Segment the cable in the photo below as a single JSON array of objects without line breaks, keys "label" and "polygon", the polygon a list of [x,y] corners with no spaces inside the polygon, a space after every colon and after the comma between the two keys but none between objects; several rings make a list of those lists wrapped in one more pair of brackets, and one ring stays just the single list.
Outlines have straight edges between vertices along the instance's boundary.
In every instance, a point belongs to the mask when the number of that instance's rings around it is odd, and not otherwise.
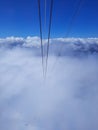
[{"label": "cable", "polygon": [[43,15],[45,15],[44,24],[45,32],[46,30],[46,17],[47,13],[46,15],[47,7],[47,0],[45,0],[45,11],[44,9],[45,14]]},{"label": "cable", "polygon": [[[47,0],[44,0],[44,7],[45,5],[44,12],[44,38],[46,38],[46,29],[47,23],[46,25],[47,19]],[[45,56],[46,50],[46,46],[44,46],[44,59],[46,62],[46,54]],[[44,63],[44,67],[46,67],[46,63]],[[45,77],[45,70],[44,72],[44,79]],[[45,44],[44,43],[44,45],[45,45]]]},{"label": "cable", "polygon": [[47,50],[46,59],[46,63],[45,74],[45,78],[46,76],[48,64],[48,62],[49,50],[50,38],[51,30],[52,18],[53,10],[53,4],[54,0],[51,0],[50,11],[49,26],[48,37],[47,49],[46,52]]},{"label": "cable", "polygon": [[[66,39],[68,37],[70,33],[75,21],[79,14],[82,4],[84,0],[79,0],[77,6],[77,7],[73,15],[69,25],[68,29],[66,33]],[[61,53],[63,49],[64,44],[63,44],[60,49],[59,52],[58,57],[57,57],[52,69],[53,70],[55,65],[56,65],[57,62],[59,57],[61,56]]]},{"label": "cable", "polygon": [[[66,39],[68,37],[71,31],[75,21],[79,14],[79,10],[80,11],[83,0],[79,0],[78,5],[77,3],[77,7],[73,15],[69,25],[68,29],[66,33]],[[63,44],[59,53],[59,57],[60,56],[64,45]]]},{"label": "cable", "polygon": [[44,60],[43,55],[44,57],[43,47],[42,34],[42,26],[41,17],[41,13],[40,0],[38,0],[38,8],[39,20],[40,31],[40,35],[41,45],[41,50],[42,62],[43,75],[44,77]]}]

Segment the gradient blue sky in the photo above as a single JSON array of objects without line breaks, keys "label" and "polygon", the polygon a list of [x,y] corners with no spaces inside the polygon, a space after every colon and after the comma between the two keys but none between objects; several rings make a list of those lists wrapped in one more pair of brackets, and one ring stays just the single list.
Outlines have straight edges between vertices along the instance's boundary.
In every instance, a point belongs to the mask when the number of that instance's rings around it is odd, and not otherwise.
[{"label": "gradient blue sky", "polygon": [[[38,9],[37,0],[0,0],[0,37],[15,36],[20,36],[24,37],[29,36],[38,36],[39,34],[39,30],[38,13]],[[79,15],[75,20],[72,28],[70,32],[69,37],[98,37],[98,0],[84,0],[83,5],[82,3],[81,9]],[[66,35],[67,30],[73,14],[74,14],[74,10],[76,9],[77,2],[80,0],[54,0],[53,18],[52,23],[52,27],[51,36],[54,37],[65,37]],[[42,17],[43,23],[43,32],[44,30],[44,0],[41,0]],[[47,26],[48,28],[49,6],[50,0],[47,0]],[[44,31],[44,36],[47,36],[47,33],[46,35]]]}]

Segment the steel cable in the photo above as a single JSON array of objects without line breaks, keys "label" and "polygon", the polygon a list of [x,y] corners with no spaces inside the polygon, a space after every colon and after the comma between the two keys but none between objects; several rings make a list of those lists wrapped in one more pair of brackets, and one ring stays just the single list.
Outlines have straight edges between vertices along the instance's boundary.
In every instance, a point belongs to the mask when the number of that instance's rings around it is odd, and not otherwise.
[{"label": "steel cable", "polygon": [[50,38],[51,30],[52,18],[53,10],[53,6],[54,0],[51,0],[50,7],[50,11],[49,24],[48,37],[47,47],[46,50],[47,48],[46,53],[46,65],[45,72],[45,76],[46,78],[48,64],[48,60],[49,52]]},{"label": "steel cable", "polygon": [[[77,7],[73,15],[69,25],[68,29],[66,33],[66,39],[68,37],[70,33],[72,28],[74,25],[74,23],[79,14],[80,10],[82,6],[82,4],[84,0],[79,0],[77,4]],[[57,63],[58,59],[61,55],[64,45],[62,45],[59,51],[58,55],[52,68],[52,72],[53,71],[55,66]]]},{"label": "steel cable", "polygon": [[44,60],[43,55],[44,57],[44,53],[43,50],[44,52],[43,47],[42,32],[42,26],[41,15],[41,11],[40,0],[38,0],[38,8],[39,20],[40,31],[40,35],[41,45],[41,50],[42,62],[43,75],[44,77]]}]

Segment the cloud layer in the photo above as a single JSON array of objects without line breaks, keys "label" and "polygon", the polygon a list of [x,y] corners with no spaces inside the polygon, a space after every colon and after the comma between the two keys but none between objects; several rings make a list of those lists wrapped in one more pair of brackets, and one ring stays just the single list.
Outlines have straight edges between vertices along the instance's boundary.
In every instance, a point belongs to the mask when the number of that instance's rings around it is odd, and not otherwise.
[{"label": "cloud layer", "polygon": [[[97,49],[98,40],[97,38],[83,39],[66,39],[60,38],[51,40],[50,55],[49,60],[48,71],[46,81],[43,80],[41,61],[41,57],[35,57],[36,50],[40,55],[39,51],[40,47],[40,39],[37,37],[32,37],[34,38],[29,37],[25,39],[23,38],[17,38],[11,37],[4,39],[0,39],[0,99],[0,129],[3,130],[94,130],[98,130],[98,77],[98,62],[96,52],[97,54],[96,47]],[[69,53],[77,48],[79,50],[83,45],[83,50],[89,50],[90,46],[95,47],[94,55],[90,55],[93,53],[85,53],[84,57],[77,58],[77,57],[70,55],[63,55],[66,57],[60,57],[55,66],[53,66],[57,58],[55,53],[59,51],[58,49],[57,51],[56,44],[59,48],[63,43],[67,51],[69,47]]]},{"label": "cloud layer", "polygon": [[[85,53],[87,54],[98,53],[98,38],[54,38],[56,39],[51,39],[50,42],[50,54],[57,55],[59,55],[60,52],[60,55],[67,55],[72,54],[73,56],[73,53],[77,55],[81,54],[85,54]],[[28,36],[27,38],[17,37],[8,37],[3,39],[2,37],[0,40],[0,47],[5,47],[10,48],[17,47],[28,48],[32,48],[34,52],[36,50],[37,54],[39,50],[40,46],[40,38],[38,37],[32,37]],[[43,43],[45,48],[46,48],[47,39],[43,39]]]}]

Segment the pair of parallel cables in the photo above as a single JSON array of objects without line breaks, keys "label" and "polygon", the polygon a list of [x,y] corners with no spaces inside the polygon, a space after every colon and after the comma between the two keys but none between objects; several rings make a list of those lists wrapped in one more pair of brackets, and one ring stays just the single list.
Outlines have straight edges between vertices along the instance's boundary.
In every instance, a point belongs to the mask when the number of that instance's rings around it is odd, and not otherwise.
[{"label": "pair of parallel cables", "polygon": [[[41,52],[42,60],[42,64],[43,74],[44,78],[46,78],[48,63],[49,49],[50,40],[51,28],[52,20],[53,8],[53,4],[54,0],[51,0],[50,7],[50,11],[49,22],[48,35],[48,39],[46,51],[46,56],[45,67],[44,64],[44,51],[43,38],[42,24],[41,10],[41,2],[42,1],[38,0],[38,9],[39,19],[40,33],[41,47]],[[46,0],[45,1],[45,27],[46,25]]]}]

